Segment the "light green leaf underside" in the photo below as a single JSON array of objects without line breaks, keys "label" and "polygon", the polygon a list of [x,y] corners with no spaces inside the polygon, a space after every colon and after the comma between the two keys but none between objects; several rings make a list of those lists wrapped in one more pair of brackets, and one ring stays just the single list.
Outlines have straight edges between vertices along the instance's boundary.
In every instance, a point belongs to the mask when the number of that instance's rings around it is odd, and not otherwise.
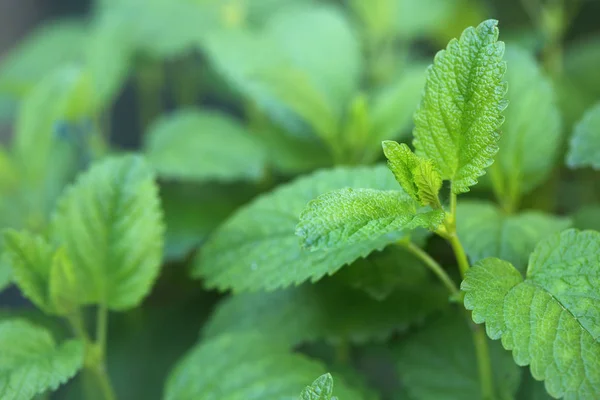
[{"label": "light green leaf underside", "polygon": [[59,345],[55,342],[50,333],[46,329],[21,320],[0,320],[0,397],[4,400],[28,400],[47,390],[55,390],[61,385],[73,377],[82,366],[84,353],[84,344],[76,340],[68,340]]},{"label": "light green leaf underside", "polygon": [[575,130],[571,138],[569,149],[567,156],[567,165],[572,168],[587,167],[591,167],[595,169],[600,169],[600,102],[588,110],[580,122],[576,125]]},{"label": "light green leaf underside", "polygon": [[314,381],[311,385],[306,387],[302,392],[298,400],[337,400],[337,398],[333,396],[333,388],[334,384],[332,375],[328,373],[321,376]]},{"label": "light green leaf underside", "polygon": [[[214,398],[221,400],[235,400],[239,399],[250,400],[287,400],[296,399],[308,382],[314,381],[314,377],[326,373],[325,367],[319,363],[299,354],[291,353],[288,346],[271,340],[265,340],[260,333],[246,333],[244,334],[229,334],[199,343],[179,361],[167,380],[164,397],[165,400],[190,400]],[[336,392],[340,399],[349,400],[358,400],[362,397],[347,387],[339,377],[334,377]]]},{"label": "light green leaf underside", "polygon": [[[451,312],[430,322],[421,330],[417,331],[401,342],[395,350],[397,367],[402,381],[412,398],[423,400],[446,400],[481,399],[481,386],[478,376],[477,361],[471,330],[462,313]],[[521,371],[514,363],[510,354],[497,342],[488,341],[491,358],[495,391],[498,399],[508,399],[513,398],[519,386]]]},{"label": "light green leaf underside", "polygon": [[300,221],[295,232],[301,238],[303,246],[312,251],[317,250],[333,250],[345,248],[357,243],[362,243],[384,237],[397,237],[399,231],[406,231],[421,227],[436,227],[442,222],[444,215],[443,211],[417,212],[418,204],[401,191],[384,191],[372,189],[355,189],[347,188],[327,193],[310,202],[300,215]]},{"label": "light green leaf underside", "polygon": [[232,289],[236,292],[244,291],[271,290],[310,280],[315,281],[327,274],[332,274],[344,265],[352,262],[399,239],[404,234],[400,232],[372,239],[335,250],[310,252],[300,247],[295,231],[300,214],[308,202],[324,193],[345,187],[389,190],[399,188],[393,176],[385,166],[370,167],[339,168],[317,172],[309,176],[298,179],[258,198],[238,211],[219,227],[203,247],[194,265],[193,276],[204,278],[207,286],[222,289]]},{"label": "light green leaf underside", "polygon": [[503,192],[510,196],[518,196],[531,190],[546,180],[558,156],[558,150],[562,142],[561,134],[562,130],[560,112],[551,82],[547,79],[531,54],[517,47],[510,47],[505,54],[508,66],[505,78],[509,86],[507,97],[509,105],[505,113],[506,121],[503,125],[499,146],[500,150],[496,156],[494,165],[490,169],[490,174],[502,182]]},{"label": "light green leaf underside", "polygon": [[477,183],[477,179],[492,162],[498,148],[497,144],[499,137],[498,131],[503,121],[502,112],[506,107],[506,102],[503,98],[506,91],[506,84],[502,79],[506,66],[503,60],[504,44],[497,41],[498,37],[497,21],[487,20],[475,28],[467,28],[459,40],[451,40],[447,47],[436,55],[434,63],[428,70],[424,95],[415,116],[414,143],[417,154],[433,160],[436,164],[443,178],[452,180],[454,193],[468,192],[469,187]]},{"label": "light green leaf underside", "polygon": [[65,248],[73,264],[77,266],[77,280],[80,284],[81,303],[103,303],[116,310],[126,309],[137,305],[149,291],[158,274],[162,258],[163,238],[163,225],[157,190],[152,172],[141,157],[128,155],[108,159],[92,166],[88,171],[81,175],[75,184],[67,190],[60,200],[52,220],[52,237]]},{"label": "light green leaf underside", "polygon": [[204,329],[205,336],[212,337],[228,332],[246,332],[259,325],[264,335],[295,345],[305,342],[325,339],[334,343],[347,340],[358,343],[388,338],[392,333],[405,330],[410,325],[420,321],[430,313],[443,307],[447,302],[447,295],[441,287],[423,279],[416,288],[404,288],[393,293],[384,300],[378,301],[361,292],[327,280],[314,284],[305,284],[300,286],[271,292],[245,293],[229,297],[220,304]]},{"label": "light green leaf underside", "polygon": [[214,180],[218,181],[259,180],[263,174],[266,155],[256,138],[239,123],[227,115],[216,112],[187,109],[178,111],[157,121],[150,129],[145,138],[145,153],[149,163],[153,166],[160,177],[197,181]]},{"label": "light green leaf underside", "polygon": [[486,322],[486,331],[492,339],[502,338],[504,347],[513,351],[513,357],[518,365],[529,365],[534,378],[545,381],[546,390],[553,396],[568,399],[593,398],[600,390],[600,302],[597,295],[600,285],[599,271],[600,259],[600,232],[568,230],[542,241],[531,256],[526,279],[508,262],[492,258],[483,260],[471,269],[461,287],[465,292],[465,307],[473,310],[473,320],[478,323]]},{"label": "light green leaf underside", "polygon": [[459,203],[457,209],[457,232],[472,263],[487,257],[496,257],[509,261],[523,273],[524,273],[530,255],[539,241],[551,235],[571,227],[571,219],[558,217],[537,211],[526,211],[511,215],[506,214],[494,204],[481,201],[465,201]]},{"label": "light green leaf underside", "polygon": [[49,287],[50,273],[54,251],[51,245],[42,238],[26,232],[7,231],[4,235],[4,251],[7,258],[13,271],[15,282],[24,295],[34,303],[39,308],[45,312],[49,313],[53,313],[53,307],[50,300]]}]

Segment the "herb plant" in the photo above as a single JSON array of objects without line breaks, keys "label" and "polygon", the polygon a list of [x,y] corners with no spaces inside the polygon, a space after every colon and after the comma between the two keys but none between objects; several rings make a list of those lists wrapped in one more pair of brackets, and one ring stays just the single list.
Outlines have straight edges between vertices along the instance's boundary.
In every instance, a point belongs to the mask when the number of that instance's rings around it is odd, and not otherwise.
[{"label": "herb plant", "polygon": [[[0,399],[275,399],[323,400],[430,399],[594,399],[600,396],[600,217],[596,169],[600,168],[600,91],[595,67],[600,60],[600,39],[577,46],[563,45],[578,10],[594,6],[583,1],[522,1],[534,29],[527,34],[508,26],[506,46],[486,4],[474,0],[270,1],[97,0],[87,22],[68,20],[45,25],[14,49],[0,65],[0,120],[12,126],[12,143],[0,149],[0,225],[3,230],[0,257],[0,300],[14,304],[0,307]],[[132,143],[120,124],[135,119],[141,135]],[[427,49],[446,45],[431,59]],[[121,108],[128,91],[136,98]]]}]

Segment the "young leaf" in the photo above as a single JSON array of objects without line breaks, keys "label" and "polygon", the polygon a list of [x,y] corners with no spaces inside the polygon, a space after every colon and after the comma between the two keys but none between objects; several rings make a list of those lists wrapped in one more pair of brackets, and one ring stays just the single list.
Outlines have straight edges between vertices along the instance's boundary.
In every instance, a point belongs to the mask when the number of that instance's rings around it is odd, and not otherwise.
[{"label": "young leaf", "polygon": [[582,120],[577,125],[570,141],[570,145],[567,157],[567,163],[570,168],[590,167],[596,169],[600,169],[600,102],[587,111]]},{"label": "young leaf", "polygon": [[76,183],[64,193],[52,218],[52,237],[64,247],[78,274],[77,280],[81,286],[82,303],[102,303],[115,310],[122,310],[136,306],[149,291],[158,274],[161,262],[163,241],[163,225],[156,184],[152,173],[141,157],[128,155],[109,159],[94,165],[78,179]]},{"label": "young leaf", "polygon": [[58,345],[47,330],[23,320],[5,320],[0,322],[0,397],[4,400],[28,400],[48,390],[55,390],[61,385],[73,377],[82,366],[84,355],[84,344],[77,340],[70,340]]},{"label": "young leaf", "polygon": [[502,127],[502,133],[499,143],[499,151],[489,172],[492,180],[500,182],[498,190],[508,197],[516,198],[536,187],[546,179],[554,166],[562,140],[561,135],[562,130],[560,112],[556,103],[556,96],[550,81],[543,74],[532,55],[517,47],[507,48],[506,59],[509,67],[505,76],[510,88],[507,95],[510,106],[505,113],[506,121]]},{"label": "young leaf", "polygon": [[416,203],[403,192],[399,191],[384,191],[372,189],[355,189],[347,188],[327,193],[311,201],[300,215],[300,220],[296,229],[296,234],[301,237],[303,246],[312,251],[317,250],[328,250],[344,248],[357,243],[364,243],[371,240],[392,235],[403,230],[407,231],[420,227],[430,227],[434,230],[443,220],[444,214],[442,210],[437,210],[426,212],[418,212]]},{"label": "young leaf", "polygon": [[597,295],[599,288],[600,232],[568,230],[546,239],[539,243],[530,259],[526,279],[508,262],[493,258],[482,260],[469,271],[461,287],[466,293],[464,301],[465,307],[472,310],[473,320],[477,323],[486,323],[486,330],[491,339],[502,339],[503,346],[512,351],[516,363],[522,366],[530,364],[532,374],[535,379],[545,381],[546,390],[553,396],[569,399],[582,398],[593,398],[600,390],[600,342],[600,302]]},{"label": "young leaf", "polygon": [[406,144],[399,144],[393,141],[385,141],[382,143],[384,153],[388,161],[388,165],[399,183],[402,187],[414,200],[419,201],[423,206],[428,205],[435,208],[441,209],[438,194],[442,184],[442,179],[431,160],[422,158],[414,154]]},{"label": "young leaf", "polygon": [[[444,400],[481,399],[481,385],[478,377],[477,360],[471,332],[468,323],[460,313],[450,312],[439,318],[430,322],[421,330],[417,331],[401,342],[396,350],[398,371],[403,382],[412,398],[426,400]],[[496,342],[488,341],[494,381],[494,385],[497,398],[508,399],[513,398],[519,386],[521,371],[514,363],[509,353]]]},{"label": "young leaf", "polygon": [[199,253],[193,271],[194,276],[205,278],[207,286],[222,289],[232,289],[236,292],[244,291],[271,290],[310,280],[315,281],[327,274],[332,274],[343,266],[386,246],[403,236],[402,231],[329,251],[306,251],[299,246],[295,230],[300,214],[308,202],[321,194],[345,187],[390,190],[399,187],[385,166],[371,167],[339,168],[321,171],[279,187],[271,193],[265,194],[239,210],[218,228]]},{"label": "young leaf", "polygon": [[337,398],[333,396],[333,388],[334,384],[332,375],[328,373],[323,375],[318,378],[309,386],[304,389],[300,395],[299,400],[337,400]]},{"label": "young leaf", "polygon": [[555,216],[536,211],[525,211],[518,214],[508,215],[491,203],[480,201],[465,201],[459,203],[457,207],[457,231],[467,254],[473,263],[487,257],[497,257],[509,261],[524,273],[530,254],[541,240],[551,235],[571,227],[572,223],[570,219]]},{"label": "young leaf", "polygon": [[232,296],[221,302],[204,329],[204,336],[214,337],[224,333],[251,331],[255,326],[260,326],[265,336],[294,345],[324,339],[335,343],[345,340],[360,343],[386,339],[396,332],[404,331],[410,326],[422,320],[428,315],[444,307],[447,303],[447,296],[438,284],[433,284],[425,278],[418,283],[418,288],[404,288],[393,293],[383,301],[378,301],[357,290],[346,287],[337,282],[325,280],[316,284],[308,284],[271,292],[244,293]]},{"label": "young leaf", "polygon": [[49,293],[49,284],[51,269],[54,253],[54,249],[41,237],[24,232],[9,231],[4,234],[4,251],[8,258],[13,271],[14,279],[16,283],[25,296],[31,300],[36,306],[45,312],[52,313],[54,310]]},{"label": "young leaf", "polygon": [[266,153],[259,143],[242,125],[226,115],[218,112],[201,111],[194,109],[187,109],[178,111],[157,121],[151,128],[145,139],[145,153],[149,162],[161,177],[196,181],[200,182],[210,180],[222,181],[249,180],[258,180],[263,176]]},{"label": "young leaf", "polygon": [[61,248],[55,252],[50,269],[49,282],[49,301],[55,311],[62,315],[69,315],[76,311],[79,301],[80,296],[79,289],[79,284],[77,280],[77,274],[74,266],[64,249]]},{"label": "young leaf", "polygon": [[428,70],[424,96],[415,115],[414,144],[417,154],[433,160],[443,179],[451,180],[453,193],[460,193],[468,191],[469,187],[477,183],[477,179],[493,161],[493,157],[498,149],[497,143],[499,138],[498,130],[503,122],[502,112],[507,104],[504,99],[506,84],[502,80],[506,65],[502,59],[504,51],[504,42],[497,42],[498,36],[497,21],[489,20],[482,23],[476,28],[471,27],[466,29],[459,40],[453,39],[446,48],[437,54],[433,64]]},{"label": "young leaf", "polygon": [[[325,367],[318,362],[311,360],[305,356],[291,353],[288,346],[272,340],[266,340],[260,333],[247,333],[243,334],[228,334],[204,341],[197,345],[181,359],[167,379],[164,400],[203,399],[207,398],[257,400],[269,399],[276,400],[295,399],[309,381],[326,372]],[[360,395],[346,386],[342,380],[336,377],[336,393],[344,400],[361,400]]]}]

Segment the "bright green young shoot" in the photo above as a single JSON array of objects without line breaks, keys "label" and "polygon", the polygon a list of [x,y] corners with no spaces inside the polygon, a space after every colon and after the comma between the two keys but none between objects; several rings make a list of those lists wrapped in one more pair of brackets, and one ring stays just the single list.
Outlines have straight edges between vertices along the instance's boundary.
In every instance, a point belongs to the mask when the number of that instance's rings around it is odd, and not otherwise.
[{"label": "bright green young shoot", "polygon": [[532,375],[539,380],[545,380],[546,389],[551,395],[568,399],[594,398],[600,391],[600,301],[597,294],[600,289],[600,232],[568,230],[541,241],[531,256],[525,280],[510,263],[494,258],[482,260],[468,272],[462,288],[466,293],[464,301],[467,309],[473,310],[473,320],[477,323],[485,322],[488,335],[493,339],[502,338],[503,346],[512,351],[516,363],[523,366],[530,364]]},{"label": "bright green young shoot", "polygon": [[312,250],[325,249],[333,249],[378,238],[404,230],[410,230],[420,227],[429,227],[434,229],[443,221],[444,212],[440,210],[418,213],[417,204],[404,193],[400,191],[383,191],[371,189],[353,189],[349,188],[327,193],[310,202],[300,216],[300,220],[295,233],[301,237],[305,247]]},{"label": "bright green young shoot", "polygon": [[388,166],[404,190],[415,200],[424,206],[428,205],[433,208],[442,209],[438,196],[442,184],[442,178],[431,160],[422,158],[414,154],[406,144],[399,144],[393,141],[385,141],[382,143],[385,156],[388,158]]},{"label": "bright green young shoot", "polygon": [[504,52],[504,43],[498,41],[497,21],[489,20],[482,23],[476,28],[471,27],[466,29],[459,40],[451,40],[447,47],[436,55],[434,63],[428,70],[425,92],[418,110],[415,115],[414,144],[417,154],[433,160],[443,179],[451,179],[453,192],[458,194],[469,191],[469,187],[477,183],[477,179],[493,161],[493,157],[498,150],[499,129],[503,121],[502,112],[507,106],[504,96],[508,87],[502,79],[507,65],[502,59]]},{"label": "bright green young shoot", "polygon": [[337,397],[333,397],[333,389],[334,383],[331,374],[328,373],[321,376],[314,381],[311,385],[306,387],[302,392],[298,400],[337,400]]}]

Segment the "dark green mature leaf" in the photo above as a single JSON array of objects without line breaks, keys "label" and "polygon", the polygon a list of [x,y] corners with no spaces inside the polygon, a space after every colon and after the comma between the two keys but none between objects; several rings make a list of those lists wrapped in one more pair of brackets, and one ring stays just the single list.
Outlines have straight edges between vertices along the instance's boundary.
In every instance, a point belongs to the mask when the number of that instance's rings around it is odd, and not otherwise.
[{"label": "dark green mature leaf", "polygon": [[84,355],[84,345],[80,341],[70,340],[58,345],[47,330],[23,320],[5,320],[0,322],[0,397],[4,400],[28,400],[39,394],[49,390],[54,390],[74,376],[82,366]]},{"label": "dark green mature leaf", "polygon": [[[246,333],[244,334],[226,334],[210,340],[204,341],[194,347],[176,366],[167,380],[164,396],[165,400],[188,400],[210,398],[225,400],[243,399],[248,400],[286,400],[296,398],[308,382],[312,381],[314,377],[326,373],[325,366],[302,355],[290,353],[288,345],[265,339],[260,333]],[[339,377],[335,377],[337,394],[344,400],[360,400],[360,395],[347,387]]]},{"label": "dark green mature leaf", "polygon": [[509,67],[505,76],[510,88],[507,97],[510,105],[505,113],[506,121],[502,128],[502,134],[499,143],[500,150],[496,156],[496,161],[490,169],[491,178],[499,187],[500,194],[508,197],[516,198],[536,187],[546,179],[554,166],[562,140],[562,131],[560,111],[556,103],[557,99],[550,81],[543,74],[532,55],[517,47],[510,47],[505,55]]},{"label": "dark green mature leaf", "polygon": [[[461,313],[451,312],[431,322],[408,338],[399,343],[397,350],[397,365],[401,379],[412,398],[426,400],[444,400],[481,399],[481,386],[478,377],[477,360],[471,330]],[[496,394],[498,398],[506,399],[513,398],[519,386],[521,371],[514,363],[509,352],[505,351],[497,342],[488,341],[489,346]]]},{"label": "dark green mature leaf", "polygon": [[468,191],[469,187],[477,183],[477,178],[485,173],[485,169],[493,162],[493,157],[498,150],[497,144],[499,137],[498,131],[503,121],[502,112],[508,103],[503,99],[507,88],[506,83],[502,81],[506,65],[502,59],[504,51],[504,42],[497,42],[498,36],[497,20],[487,20],[475,28],[467,28],[459,40],[453,39],[445,50],[440,51],[436,56],[433,64],[428,71],[424,96],[415,116],[414,143],[417,154],[433,160],[441,173],[443,179],[451,180],[453,193],[460,193]]},{"label": "dark green mature leaf", "polygon": [[321,376],[314,381],[311,385],[306,387],[302,392],[298,400],[337,400],[337,397],[333,397],[333,388],[334,384],[332,375],[328,373]]},{"label": "dark green mature leaf", "polygon": [[398,232],[403,230],[409,231],[418,227],[430,227],[434,229],[443,221],[444,213],[440,209],[428,212],[418,212],[418,204],[401,191],[384,191],[372,189],[358,189],[346,188],[324,194],[309,202],[300,215],[300,221],[297,226],[296,233],[301,238],[303,246],[312,251],[319,250],[331,250],[342,249],[357,243],[363,243],[377,238],[396,237]]},{"label": "dark green mature leaf", "polygon": [[524,273],[530,255],[540,240],[572,226],[571,219],[554,216],[537,211],[526,211],[512,215],[506,214],[494,204],[480,201],[465,201],[459,203],[457,209],[457,232],[470,259],[473,263],[487,257],[497,257],[509,261]]},{"label": "dark green mature leaf", "polygon": [[76,269],[82,303],[102,303],[115,310],[123,310],[137,305],[149,291],[158,274],[161,262],[163,242],[163,225],[156,184],[151,171],[141,157],[128,155],[115,158],[110,158],[93,166],[77,180],[75,184],[67,190],[60,200],[52,220],[52,237],[65,248]]},{"label": "dark green mature leaf", "polygon": [[427,268],[417,256],[400,246],[389,246],[381,252],[374,252],[368,258],[360,259],[336,273],[336,278],[353,288],[362,290],[376,300],[383,301],[395,291],[410,289],[423,284],[428,273]]},{"label": "dark green mature leaf", "polygon": [[581,121],[577,125],[570,141],[569,151],[567,155],[567,163],[570,168],[586,167],[591,167],[595,169],[600,169],[600,102],[588,110]]},{"label": "dark green mature leaf", "polygon": [[161,177],[181,179],[203,182],[209,180],[224,181],[245,180],[259,180],[264,172],[266,154],[260,143],[241,124],[224,114],[218,112],[188,109],[180,110],[157,121],[145,137],[145,153],[149,161]]},{"label": "dark green mature leaf", "polygon": [[600,231],[600,205],[594,204],[592,205],[584,206],[579,210],[572,216],[573,220],[573,227],[578,229],[585,230],[593,230]]},{"label": "dark green mature leaf", "polygon": [[301,212],[309,201],[324,193],[345,187],[390,190],[399,187],[385,166],[341,168],[316,172],[312,175],[298,179],[258,198],[239,210],[220,227],[203,247],[195,263],[193,271],[194,276],[204,278],[208,286],[224,290],[231,289],[235,292],[245,291],[272,290],[310,280],[315,281],[327,274],[332,274],[343,266],[386,246],[402,237],[402,232],[372,239],[336,250],[311,252],[300,248],[295,230]]},{"label": "dark green mature leaf", "polygon": [[50,299],[49,288],[50,273],[54,254],[54,249],[41,237],[24,232],[9,231],[4,234],[4,253],[8,259],[14,275],[14,279],[16,283],[25,296],[31,300],[36,306],[45,312],[52,313],[54,309]]},{"label": "dark green mature leaf", "polygon": [[508,262],[493,258],[482,260],[469,271],[461,287],[466,293],[464,301],[466,308],[473,310],[473,320],[477,323],[486,323],[486,330],[491,339],[502,339],[503,346],[512,351],[516,364],[523,366],[529,364],[534,378],[545,381],[546,390],[553,396],[568,399],[593,398],[600,390],[600,301],[597,295],[600,285],[600,232],[568,230],[546,239],[539,243],[530,259],[526,279]]},{"label": "dark green mature leaf", "polygon": [[252,198],[256,193],[256,189],[252,187],[247,187],[238,183],[231,185],[210,184],[197,186],[184,183],[170,183],[162,182],[160,196],[166,224],[164,258],[170,261],[184,258],[196,247],[206,240],[211,233],[229,216],[239,207]]},{"label": "dark green mature leaf", "polygon": [[411,325],[420,321],[430,313],[447,305],[447,294],[439,285],[431,283],[424,277],[416,287],[408,288],[394,292],[382,302],[373,299],[365,293],[343,286],[336,282],[327,281],[270,292],[247,293],[231,296],[220,304],[204,329],[204,334],[209,338],[228,332],[248,332],[258,325],[266,336],[295,345],[306,342],[324,339],[333,342],[348,340],[359,343],[385,339],[395,332],[404,331]]},{"label": "dark green mature leaf", "polygon": [[37,29],[14,48],[3,60],[0,66],[0,91],[9,93],[18,98],[24,97],[47,74],[52,72],[58,67],[78,59],[83,51],[85,38],[84,25],[79,21],[66,19],[54,21],[44,25]]}]

